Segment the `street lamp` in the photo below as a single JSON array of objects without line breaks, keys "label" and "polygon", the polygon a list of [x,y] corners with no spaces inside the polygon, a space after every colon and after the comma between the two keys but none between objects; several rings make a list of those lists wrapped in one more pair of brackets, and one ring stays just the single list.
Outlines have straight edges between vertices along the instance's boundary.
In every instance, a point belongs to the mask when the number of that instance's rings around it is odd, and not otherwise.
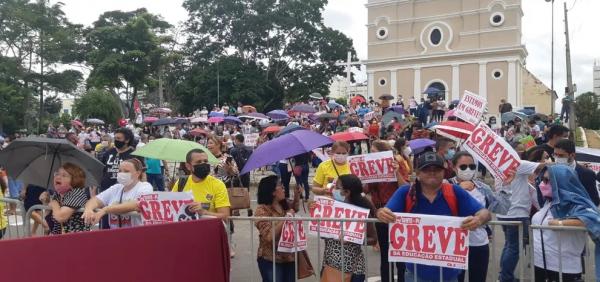
[{"label": "street lamp", "polygon": [[551,110],[551,114],[554,114],[555,110],[554,99],[555,94],[554,85],[554,0],[544,0],[547,2],[551,2],[552,8],[551,25],[552,23],[551,32],[551,84],[551,93],[550,98]]},{"label": "street lamp", "polygon": [[[217,106],[220,107],[220,62],[218,57],[217,60]],[[214,42],[210,42],[206,45],[209,46],[215,44],[219,44],[223,45],[226,43],[223,41],[212,41]]]}]

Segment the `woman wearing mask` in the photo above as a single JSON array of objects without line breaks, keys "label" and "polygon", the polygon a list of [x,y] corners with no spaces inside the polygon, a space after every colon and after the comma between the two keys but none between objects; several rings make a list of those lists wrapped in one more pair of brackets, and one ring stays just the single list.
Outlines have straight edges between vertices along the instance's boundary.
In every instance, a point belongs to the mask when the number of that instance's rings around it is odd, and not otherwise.
[{"label": "woman wearing mask", "polygon": [[[584,220],[592,219],[596,222],[600,214],[579,182],[576,174],[565,165],[550,166],[544,173],[539,188],[543,201],[543,205],[539,211],[532,216],[532,224],[546,226],[575,226],[586,227]],[[562,272],[562,281],[568,282],[573,281],[581,281],[582,265],[581,256],[584,250],[587,237],[583,232],[561,232],[537,229],[533,231],[533,241],[535,273],[535,281],[559,281],[559,272]],[[559,259],[562,259],[562,269],[559,269]],[[559,240],[561,245],[561,249],[559,252]]]},{"label": "woman wearing mask", "polygon": [[[338,239],[325,239],[324,258],[323,262],[324,266],[321,281],[324,282],[334,282],[341,281],[342,270],[345,278],[344,281],[361,282],[366,280],[366,266],[364,254],[362,251],[361,245],[348,242],[343,242]],[[363,185],[358,177],[350,174],[340,176],[332,193],[335,200],[364,208],[370,209],[370,216],[374,218],[375,212],[373,204],[366,198],[362,196]],[[367,237],[365,241],[367,245],[375,245],[377,242],[377,235],[373,223],[367,223]],[[342,251],[342,244],[344,244],[343,258],[341,257]]]},{"label": "woman wearing mask", "polygon": [[410,175],[413,171],[412,163],[411,159],[412,151],[407,142],[405,138],[399,136],[395,141],[393,146],[395,150],[395,160],[399,163],[400,167],[400,172],[403,176],[404,179],[409,180]]},{"label": "woman wearing mask", "polygon": [[312,191],[316,195],[331,195],[331,191],[335,184],[335,182],[341,175],[350,174],[350,169],[347,160],[350,149],[350,146],[347,142],[339,141],[332,144],[331,159],[330,159],[319,164],[314,177]]},{"label": "woman wearing mask", "polygon": [[[255,225],[259,233],[259,245],[257,253],[257,261],[263,282],[292,282],[295,278],[295,265],[294,267],[295,253],[290,253],[276,252],[274,259],[273,248],[273,238],[280,239],[284,221],[278,221],[274,222],[266,221],[256,221]],[[254,216],[259,217],[284,217],[288,214],[293,214],[299,210],[299,203],[301,192],[300,186],[296,186],[293,201],[287,200],[281,183],[276,175],[270,175],[261,179],[258,185],[257,198],[258,205]],[[273,281],[273,262],[275,259],[275,281]],[[272,232],[276,233],[274,238]]]},{"label": "woman wearing mask", "polygon": [[86,179],[85,172],[78,166],[71,163],[65,163],[55,172],[53,182],[55,192],[50,198],[47,191],[41,194],[40,199],[43,203],[47,203],[51,209],[51,214],[46,218],[50,230],[50,234],[56,235],[60,234],[89,231],[91,226],[85,224],[81,212],[76,211],[83,207],[89,198],[85,188],[84,188]]},{"label": "woman wearing mask", "polygon": [[219,179],[228,187],[236,186],[234,181],[238,181],[238,176],[239,172],[237,166],[232,157],[228,154],[223,152],[223,144],[216,136],[212,135],[208,137],[207,146],[209,150],[220,162],[215,166],[213,170],[212,175]]},{"label": "woman wearing mask", "polygon": [[[117,183],[90,200],[85,205],[85,210],[82,217],[87,224],[97,224],[103,216],[109,214],[109,224],[111,229],[136,226],[141,225],[141,218],[127,215],[122,215],[130,212],[139,211],[138,207],[137,200],[141,195],[152,193],[152,186],[147,182],[143,181],[144,177],[144,170],[141,161],[135,158],[123,161],[119,167],[119,171],[117,175]],[[95,209],[101,209],[96,212]]]}]

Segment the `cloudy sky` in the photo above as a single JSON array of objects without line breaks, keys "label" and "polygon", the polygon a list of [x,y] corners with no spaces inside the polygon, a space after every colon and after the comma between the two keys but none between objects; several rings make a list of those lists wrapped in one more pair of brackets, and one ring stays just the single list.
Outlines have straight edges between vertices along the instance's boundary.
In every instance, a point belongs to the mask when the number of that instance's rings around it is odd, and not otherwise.
[{"label": "cloudy sky", "polygon": [[[595,58],[600,60],[600,34],[597,30],[598,26],[594,18],[600,10],[600,0],[557,0],[555,4],[555,88],[558,94],[562,97],[566,83],[564,21],[563,4],[566,1],[569,12],[569,19],[573,78],[579,93],[592,90],[592,71]],[[543,0],[522,0],[524,13],[522,30],[523,34],[522,42],[526,45],[529,54],[527,61],[527,68],[550,87],[551,75],[550,59],[551,55],[551,4]],[[146,7],[150,12],[159,14],[174,25],[187,19],[187,13],[181,6],[182,0],[105,0],[101,1],[91,0],[59,0],[65,4],[64,9],[69,19],[74,22],[88,25],[95,21],[102,12],[113,10],[131,10],[141,7]],[[340,30],[353,40],[360,59],[367,59],[367,36],[366,32],[367,10],[364,6],[368,0],[330,0],[323,13],[325,24]],[[366,80],[365,72],[358,72],[357,76],[358,80]],[[52,4],[59,1],[51,0]]]}]

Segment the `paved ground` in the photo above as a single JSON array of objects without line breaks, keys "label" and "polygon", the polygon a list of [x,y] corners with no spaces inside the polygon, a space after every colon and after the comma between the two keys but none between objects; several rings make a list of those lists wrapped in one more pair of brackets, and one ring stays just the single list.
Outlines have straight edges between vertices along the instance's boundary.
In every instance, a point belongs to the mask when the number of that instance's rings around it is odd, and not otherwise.
[{"label": "paved ground", "polygon": [[585,132],[588,144],[588,147],[591,148],[600,149],[600,136],[597,131],[586,129]]}]

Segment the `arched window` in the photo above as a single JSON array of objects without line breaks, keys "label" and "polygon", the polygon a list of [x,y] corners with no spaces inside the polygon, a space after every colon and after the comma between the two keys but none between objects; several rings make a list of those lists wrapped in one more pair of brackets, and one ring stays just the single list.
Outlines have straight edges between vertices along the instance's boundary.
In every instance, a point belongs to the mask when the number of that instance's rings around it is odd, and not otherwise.
[{"label": "arched window", "polygon": [[432,98],[436,97],[438,100],[440,97],[444,100],[446,100],[446,89],[445,85],[440,82],[432,82],[427,88],[426,93],[428,97],[428,98]]}]

